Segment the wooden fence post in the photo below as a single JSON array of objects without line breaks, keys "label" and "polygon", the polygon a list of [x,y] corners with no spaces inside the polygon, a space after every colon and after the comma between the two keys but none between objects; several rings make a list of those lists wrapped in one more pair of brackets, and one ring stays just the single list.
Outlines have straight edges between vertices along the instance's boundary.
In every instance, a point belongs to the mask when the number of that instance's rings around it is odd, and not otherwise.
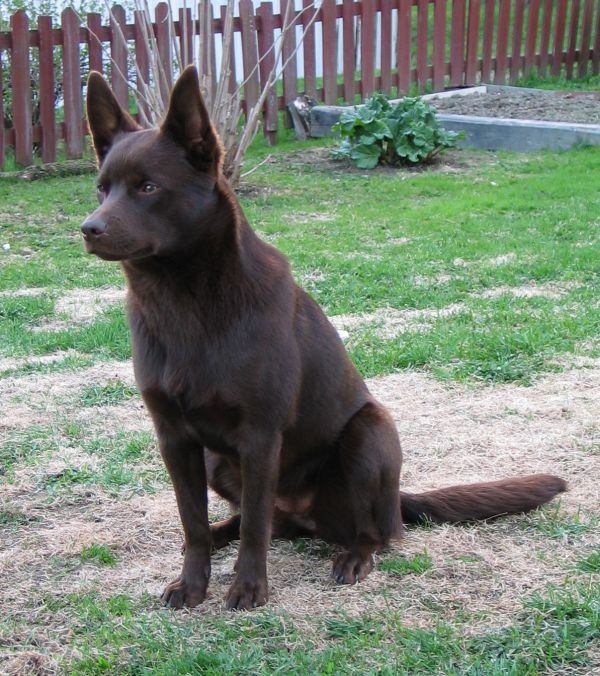
[{"label": "wooden fence post", "polygon": [[571,12],[569,32],[566,60],[566,75],[567,79],[571,79],[573,75],[574,65],[576,54],[579,21],[580,5],[580,0],[571,0]]},{"label": "wooden fence post", "polygon": [[510,84],[514,84],[517,80],[519,76],[521,61],[522,36],[524,17],[524,6],[525,0],[516,0],[514,21],[513,22],[512,50],[511,55],[510,76],[509,80]]},{"label": "wooden fence post", "polygon": [[495,21],[495,14],[496,0],[486,0],[485,7],[484,27],[482,55],[481,83],[490,83],[492,65],[492,50]]},{"label": "wooden fence post", "polygon": [[463,84],[464,69],[465,39],[465,0],[453,0],[451,34],[450,74],[450,86],[459,86]]},{"label": "wooden fence post", "polygon": [[466,58],[465,79],[464,83],[467,85],[475,84],[478,64],[479,29],[481,9],[480,0],[471,0],[469,5],[467,39]]},{"label": "wooden fence post", "polygon": [[260,92],[258,61],[258,51],[256,22],[252,0],[240,0],[239,6],[241,26],[243,63],[243,71],[245,83],[244,88],[244,100],[246,114],[255,105],[259,98]]},{"label": "wooden fence post", "polygon": [[540,0],[531,0],[529,6],[525,56],[525,62],[523,74],[525,77],[529,76],[532,70],[535,58],[536,50],[536,40],[538,35],[539,19]]},{"label": "wooden fence post", "polygon": [[511,0],[500,0],[499,9],[499,14],[496,45],[496,67],[494,80],[495,84],[505,84],[507,61],[507,55],[510,15]]},{"label": "wooden fence post", "polygon": [[593,51],[592,58],[592,74],[597,75],[600,71],[600,0],[598,0],[597,3],[596,15],[595,28],[595,34]]},{"label": "wooden fence post", "polygon": [[348,103],[354,103],[354,99],[356,91],[355,76],[356,67],[355,60],[355,44],[354,5],[353,0],[343,0],[342,10],[343,68],[343,92],[344,100]]},{"label": "wooden fence post", "polygon": [[540,40],[540,59],[538,71],[538,75],[541,77],[545,77],[548,64],[551,27],[552,22],[553,4],[553,0],[545,0],[544,5],[544,12],[542,26],[542,32]]},{"label": "wooden fence post", "polygon": [[559,76],[562,65],[564,34],[566,25],[567,5],[567,0],[558,0],[558,4],[555,22],[554,47],[552,59],[552,65],[551,72],[553,76]]},{"label": "wooden fence post", "polygon": [[282,32],[285,28],[286,15],[287,13],[287,31],[282,37],[283,41],[282,46],[282,65],[288,62],[283,69],[283,89],[284,123],[288,128],[293,126],[291,116],[287,109],[287,105],[298,97],[296,43],[296,29],[297,21],[294,8],[294,0],[280,0],[280,8],[282,23]]},{"label": "wooden fence post", "polygon": [[398,85],[399,93],[408,93],[410,87],[411,77],[411,53],[412,33],[411,29],[412,23],[412,0],[400,0],[399,4],[398,15],[397,50],[398,78]]},{"label": "wooden fence post", "polygon": [[580,52],[577,75],[579,78],[583,78],[587,74],[588,68],[588,64],[590,57],[590,42],[592,25],[593,11],[593,0],[585,0],[583,15],[583,19]]},{"label": "wooden fence post", "polygon": [[447,11],[446,0],[437,0],[434,9],[434,29],[432,62],[433,66],[433,91],[440,91],[444,89],[445,82],[446,56],[446,31]]},{"label": "wooden fence post", "polygon": [[[274,23],[272,2],[262,2],[257,10],[257,14],[260,18],[260,29],[258,33],[258,44],[260,60],[259,67],[261,89],[265,87],[269,77],[275,65],[274,42]],[[269,89],[265,103],[264,120],[264,133],[268,141],[272,145],[276,144],[278,127],[278,105],[276,84],[273,84]]]},{"label": "wooden fence post", "polygon": [[64,107],[64,133],[66,156],[70,159],[81,158],[83,149],[82,108],[81,75],[80,70],[79,18],[76,12],[71,8],[66,8],[61,15],[61,21],[63,37],[63,85]]},{"label": "wooden fence post", "polygon": [[336,0],[323,0],[321,7],[322,25],[323,70],[324,100],[327,105],[335,104],[337,100],[337,53],[336,30]]},{"label": "wooden fence post", "polygon": [[[3,96],[0,96],[0,121],[2,121],[2,125],[0,127],[0,170],[3,170],[5,165],[5,140],[4,117],[4,105]],[[4,91],[3,90],[3,76],[2,52],[0,49],[0,92]]]},{"label": "wooden fence post", "polygon": [[38,20],[39,50],[39,94],[42,160],[46,162],[54,162],[56,158],[56,147],[55,82],[53,54],[54,50],[52,30],[52,17],[40,16]]},{"label": "wooden fence post", "polygon": [[361,29],[361,50],[360,48],[361,58],[360,70],[361,78],[361,96],[363,100],[372,95],[375,89],[375,71],[374,56],[375,34],[375,13],[376,11],[375,0],[362,0]]},{"label": "wooden fence post", "polygon": [[32,126],[32,109],[30,63],[29,52],[29,20],[25,10],[19,10],[11,17],[12,45],[11,80],[12,106],[12,114],[15,139],[15,161],[18,166],[29,166],[32,162],[33,145]]},{"label": "wooden fence post", "polygon": [[96,13],[88,13],[87,18],[88,44],[89,54],[89,71],[94,70],[103,73],[103,64],[102,43],[100,37],[102,26],[102,19],[100,14]]},{"label": "wooden fence post", "polygon": [[159,54],[159,76],[160,82],[154,84],[159,86],[161,93],[161,97],[163,101],[168,100],[169,95],[173,82],[173,58],[171,40],[171,19],[169,5],[165,2],[161,2],[156,5],[155,12],[156,42]]},{"label": "wooden fence post", "polygon": [[391,94],[392,80],[391,76],[392,64],[392,18],[393,0],[381,0],[381,19],[380,23],[381,27],[380,41],[381,77],[380,90],[387,95]]},{"label": "wooden fence post", "polygon": [[111,42],[111,86],[117,100],[124,109],[128,109],[128,59],[127,44],[125,38],[126,14],[124,8],[119,5],[113,5],[110,10]]},{"label": "wooden fence post", "polygon": [[417,85],[420,91],[424,91],[427,81],[428,59],[428,20],[429,0],[418,0],[417,5],[417,46],[416,61]]},{"label": "wooden fence post", "polygon": [[303,52],[304,80],[304,93],[313,98],[317,99],[316,76],[315,34],[315,27],[314,23],[309,25],[315,14],[318,10],[314,5],[313,0],[303,0],[302,5],[303,9],[302,22],[304,37],[302,46]]}]

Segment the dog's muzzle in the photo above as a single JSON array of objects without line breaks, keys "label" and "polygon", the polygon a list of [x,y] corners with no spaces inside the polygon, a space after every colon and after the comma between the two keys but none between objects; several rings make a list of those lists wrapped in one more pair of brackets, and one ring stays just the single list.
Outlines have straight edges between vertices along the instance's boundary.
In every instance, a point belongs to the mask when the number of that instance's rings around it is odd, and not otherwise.
[{"label": "dog's muzzle", "polygon": [[90,218],[85,221],[81,226],[81,230],[85,239],[87,240],[91,240],[98,237],[102,235],[106,232],[107,226],[106,222],[96,219]]}]

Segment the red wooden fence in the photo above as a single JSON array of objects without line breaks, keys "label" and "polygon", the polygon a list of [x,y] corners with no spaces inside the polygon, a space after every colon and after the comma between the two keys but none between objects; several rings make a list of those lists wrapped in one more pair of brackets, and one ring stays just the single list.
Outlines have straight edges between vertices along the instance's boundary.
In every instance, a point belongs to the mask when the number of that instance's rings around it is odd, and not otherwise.
[{"label": "red wooden fence", "polygon": [[[245,103],[254,103],[273,63],[272,45],[281,28],[287,5],[292,4],[287,16],[299,26],[297,33],[289,33],[283,46],[284,61],[290,58],[282,76],[280,95],[273,89],[265,103],[265,132],[274,142],[279,121],[277,112],[300,91],[327,103],[362,100],[377,90],[393,95],[413,89],[419,91],[486,82],[511,83],[524,75],[564,74],[567,78],[600,72],[600,0],[323,0],[317,8],[311,0],[281,0],[281,14],[274,14],[272,2],[262,2],[256,9],[252,0],[240,0],[233,30],[240,35]],[[71,9],[65,9],[58,22],[41,16],[33,26],[23,10],[10,17],[9,29],[0,33],[0,87],[4,85],[0,108],[0,120],[6,120],[0,132],[0,167],[4,167],[6,148],[13,147],[16,165],[30,165],[37,147],[44,161],[55,161],[59,142],[68,158],[81,157],[86,126],[83,118],[82,93],[87,73],[92,69],[110,72],[112,86],[120,103],[127,105],[127,83],[123,73],[147,79],[150,71],[148,47],[138,11],[127,24],[125,10],[116,4],[106,25],[98,14],[88,14],[84,21]],[[156,85],[168,89],[174,76],[169,7],[165,2],[156,6],[154,33],[167,78]],[[191,60],[190,34],[199,30],[188,9],[173,17],[172,28],[184,45],[184,61]],[[215,41],[221,41],[224,11],[212,20],[213,43],[202,45],[203,71],[215,71]],[[305,37],[294,57],[301,27],[309,26]],[[298,63],[303,65],[303,78],[298,78]],[[318,53],[323,69],[317,73]],[[230,90],[238,85],[231,79]],[[316,11],[316,23],[310,23]]]}]

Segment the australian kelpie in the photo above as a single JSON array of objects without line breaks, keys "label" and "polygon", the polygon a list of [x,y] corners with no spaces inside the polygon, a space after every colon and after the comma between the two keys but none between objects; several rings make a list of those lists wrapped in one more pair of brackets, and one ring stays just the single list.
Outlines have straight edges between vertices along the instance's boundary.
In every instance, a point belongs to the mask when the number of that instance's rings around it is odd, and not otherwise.
[{"label": "australian kelpie", "polygon": [[[338,582],[351,584],[363,579],[373,569],[373,554],[402,533],[402,524],[427,519],[437,522],[455,522],[526,511],[546,502],[567,487],[561,478],[545,474],[443,489],[413,496],[399,491],[401,449],[393,419],[373,397],[349,359],[340,338],[317,304],[294,283],[286,257],[254,234],[222,172],[223,150],[201,97],[196,69],[188,66],[174,86],[166,118],[159,129],[143,129],[120,107],[100,73],[90,74],[86,109],[99,167],[97,194],[100,205],[81,226],[87,251],[109,261],[120,261],[128,283],[128,310],[136,381],[155,426],[162,456],[173,482],[185,538],[183,570],[162,594],[164,602],[174,607],[195,606],[204,600],[209,579],[211,549],[240,539],[234,580],[225,599],[229,609],[250,609],[268,601],[266,559],[271,536],[314,535],[347,548],[334,562],[333,575]],[[207,484],[234,506],[236,514],[224,522],[208,525]]]}]

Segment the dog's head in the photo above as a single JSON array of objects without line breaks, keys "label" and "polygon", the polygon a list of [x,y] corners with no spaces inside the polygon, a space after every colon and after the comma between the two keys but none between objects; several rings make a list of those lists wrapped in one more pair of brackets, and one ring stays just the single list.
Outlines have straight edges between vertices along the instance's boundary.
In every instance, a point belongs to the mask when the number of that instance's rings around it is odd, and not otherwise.
[{"label": "dog's head", "polygon": [[188,67],[179,78],[172,91],[167,115],[161,127],[156,129],[142,129],[119,105],[105,80],[96,71],[90,74],[87,93],[87,116],[99,167],[97,194],[100,205],[81,226],[87,251],[107,260],[133,260],[154,256],[180,255],[197,247],[216,225],[216,213],[220,198],[221,170],[223,151],[201,96],[196,68]]}]

